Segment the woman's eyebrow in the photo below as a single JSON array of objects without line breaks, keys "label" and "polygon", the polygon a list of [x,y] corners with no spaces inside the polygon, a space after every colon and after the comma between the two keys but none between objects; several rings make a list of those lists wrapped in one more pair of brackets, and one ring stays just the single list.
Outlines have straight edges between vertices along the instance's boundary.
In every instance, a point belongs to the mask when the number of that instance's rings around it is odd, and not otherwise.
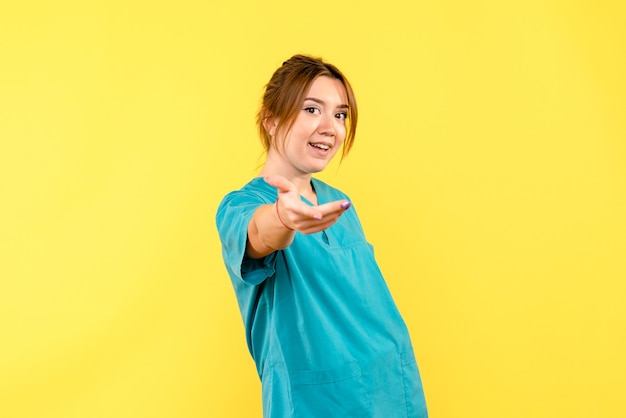
[{"label": "woman's eyebrow", "polygon": [[[313,97],[307,97],[304,99],[305,101],[309,100],[317,103],[321,105],[325,105],[326,104],[323,100]],[[338,108],[348,108],[350,107],[346,104],[341,104],[336,107]]]}]

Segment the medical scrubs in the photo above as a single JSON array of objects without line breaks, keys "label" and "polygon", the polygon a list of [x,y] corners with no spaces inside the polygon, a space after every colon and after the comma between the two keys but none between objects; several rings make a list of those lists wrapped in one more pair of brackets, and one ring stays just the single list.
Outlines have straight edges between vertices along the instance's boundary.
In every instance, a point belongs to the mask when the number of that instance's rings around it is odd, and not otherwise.
[{"label": "medical scrubs", "polygon": [[[408,331],[387,287],[375,259],[372,246],[367,242],[354,207],[350,208],[328,230],[308,235],[297,233],[290,247],[259,259],[251,259],[245,255],[248,223],[259,205],[276,202],[278,192],[261,178],[255,178],[239,190],[228,194],[219,205],[216,219],[223,248],[223,258],[234,287],[245,326],[248,348],[254,360],[261,380],[264,417],[279,418],[405,418],[427,417],[423,390]],[[316,179],[311,179],[319,204],[348,198],[345,194]]]}]

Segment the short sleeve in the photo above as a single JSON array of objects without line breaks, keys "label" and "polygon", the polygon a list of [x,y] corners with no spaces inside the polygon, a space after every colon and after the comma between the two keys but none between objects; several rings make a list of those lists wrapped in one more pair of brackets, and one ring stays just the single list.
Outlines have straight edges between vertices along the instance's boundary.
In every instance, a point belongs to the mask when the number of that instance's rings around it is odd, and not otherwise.
[{"label": "short sleeve", "polygon": [[240,280],[249,285],[258,285],[276,272],[274,268],[276,252],[260,259],[254,259],[246,256],[246,249],[248,225],[253,215],[259,206],[268,203],[262,196],[253,192],[243,191],[235,191],[226,195],[220,204],[216,216],[217,227],[222,246],[222,253],[225,265],[232,280]]}]

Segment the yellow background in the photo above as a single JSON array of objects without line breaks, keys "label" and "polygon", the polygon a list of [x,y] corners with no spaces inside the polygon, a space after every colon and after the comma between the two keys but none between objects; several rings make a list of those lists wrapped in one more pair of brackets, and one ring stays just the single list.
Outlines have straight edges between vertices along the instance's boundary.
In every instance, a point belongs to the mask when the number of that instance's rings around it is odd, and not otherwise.
[{"label": "yellow background", "polygon": [[260,385],[246,349],[243,328],[230,283],[223,266],[213,217],[221,196],[252,178],[262,160],[253,120],[264,84],[281,61],[298,52],[320,55],[339,66],[351,79],[359,100],[361,120],[354,150],[341,166],[333,164],[321,177],[350,194],[413,337],[432,418],[626,417],[626,90],[625,9],[622,1],[402,1],[366,2],[118,1],[3,1],[0,13],[0,416],[10,418],[260,417]]}]

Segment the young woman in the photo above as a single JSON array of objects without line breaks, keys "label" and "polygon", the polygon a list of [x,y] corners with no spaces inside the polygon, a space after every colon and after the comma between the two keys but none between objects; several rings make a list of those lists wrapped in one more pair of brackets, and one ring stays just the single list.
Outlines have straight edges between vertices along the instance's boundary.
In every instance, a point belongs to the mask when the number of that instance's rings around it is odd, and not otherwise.
[{"label": "young woman", "polygon": [[353,143],[357,122],[356,100],[349,82],[335,66],[312,57],[297,55],[286,61],[275,72],[267,85],[257,120],[267,159],[259,175],[240,189],[225,196],[218,209],[216,220],[223,249],[223,257],[237,296],[246,331],[248,345],[262,383],[264,417],[277,418],[297,417],[316,418],[403,418],[428,417],[420,378],[407,328],[395,305],[374,257],[373,248],[366,240],[357,214],[346,194],[311,176],[323,170],[343,146],[342,157],[347,155]]}]

